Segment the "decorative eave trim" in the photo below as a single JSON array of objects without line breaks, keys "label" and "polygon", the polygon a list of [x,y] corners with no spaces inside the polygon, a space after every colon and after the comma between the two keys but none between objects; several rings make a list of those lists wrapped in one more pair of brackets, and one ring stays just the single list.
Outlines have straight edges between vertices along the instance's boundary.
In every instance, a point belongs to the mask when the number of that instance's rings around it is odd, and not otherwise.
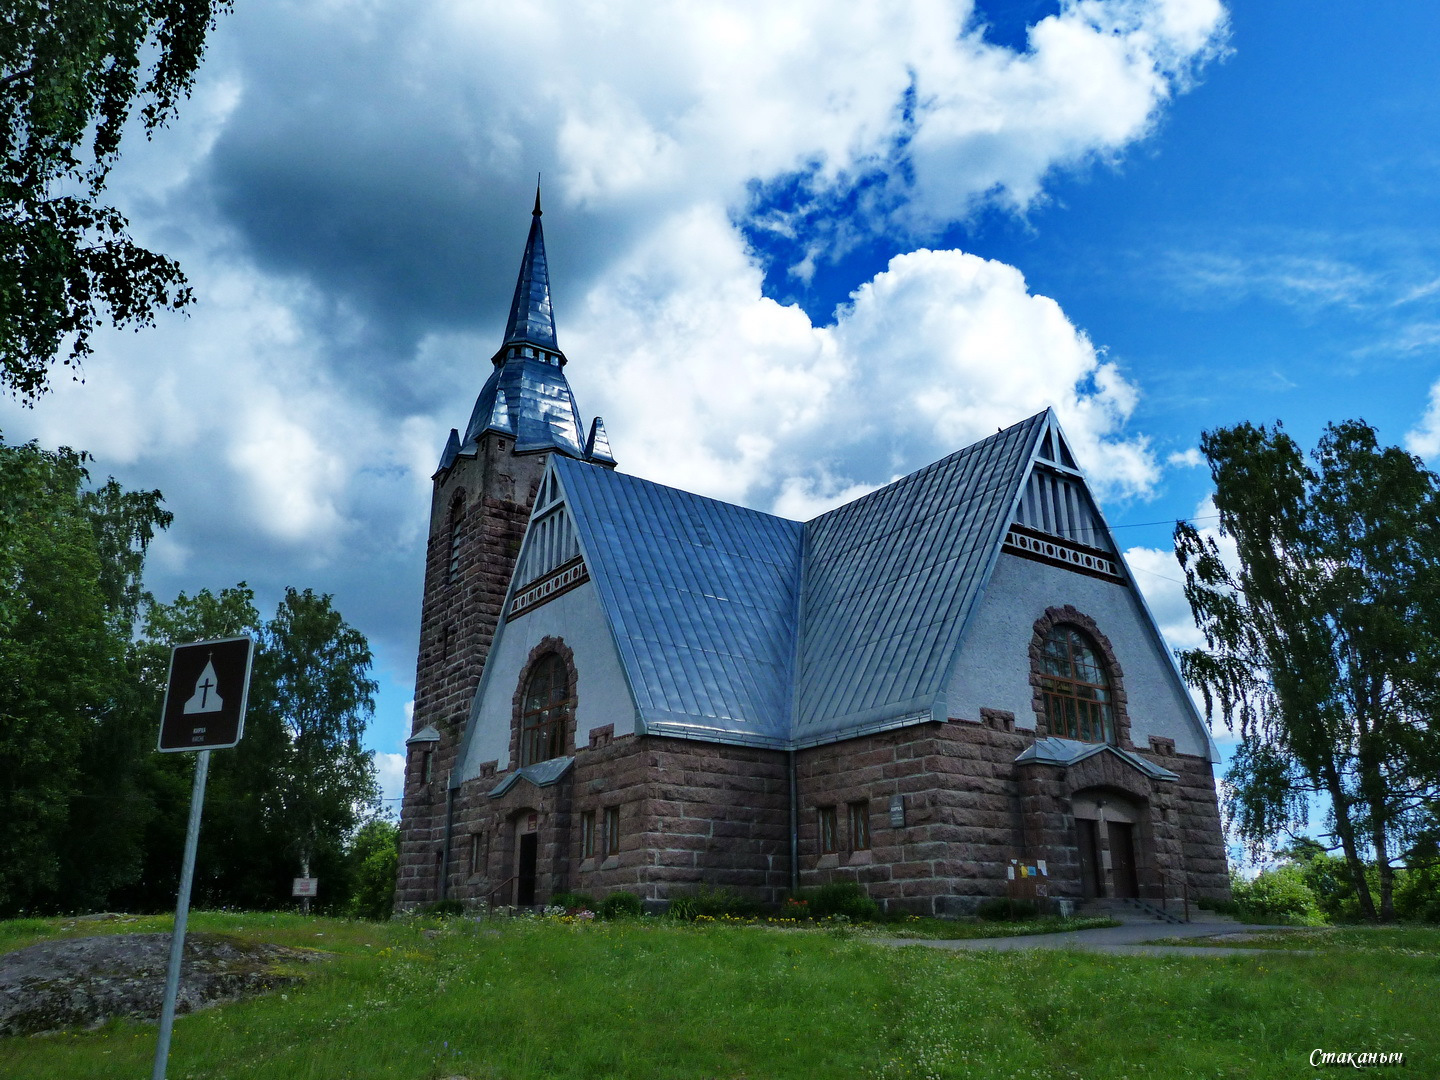
[{"label": "decorative eave trim", "polygon": [[1009,554],[1080,573],[1123,586],[1128,584],[1118,560],[1108,552],[1083,545],[1071,540],[1039,531],[1013,522],[1007,531],[1002,549]]},{"label": "decorative eave trim", "polygon": [[516,591],[506,610],[506,618],[512,620],[589,581],[589,573],[582,556],[578,556],[557,569]]}]

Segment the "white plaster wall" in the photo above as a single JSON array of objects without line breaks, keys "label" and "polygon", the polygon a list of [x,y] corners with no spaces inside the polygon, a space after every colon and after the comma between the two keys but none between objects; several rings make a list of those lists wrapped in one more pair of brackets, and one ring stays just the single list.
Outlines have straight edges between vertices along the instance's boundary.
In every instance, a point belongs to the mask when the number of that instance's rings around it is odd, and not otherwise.
[{"label": "white plaster wall", "polygon": [[1035,623],[1049,607],[1069,604],[1091,617],[1110,642],[1123,672],[1133,745],[1144,750],[1151,735],[1173,738],[1178,752],[1208,756],[1208,741],[1158,639],[1131,589],[1079,573],[1003,553],[961,650],[946,697],[948,716],[979,720],[981,706],[1013,711],[1017,726],[1033,728],[1035,724],[1028,651]]},{"label": "white plaster wall", "polygon": [[478,701],[471,709],[472,734],[461,777],[467,781],[478,775],[480,763],[497,760],[500,771],[508,768],[514,692],[531,650],[547,636],[561,637],[572,651],[577,678],[576,745],[585,746],[594,728],[613,723],[615,736],[634,733],[636,709],[593,583],[586,583],[504,624],[487,663]]}]

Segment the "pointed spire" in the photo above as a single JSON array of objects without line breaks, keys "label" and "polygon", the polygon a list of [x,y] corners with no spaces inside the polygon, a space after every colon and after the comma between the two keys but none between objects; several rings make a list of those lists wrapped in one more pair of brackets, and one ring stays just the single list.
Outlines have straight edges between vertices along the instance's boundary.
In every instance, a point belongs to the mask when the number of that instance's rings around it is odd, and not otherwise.
[{"label": "pointed spire", "polygon": [[457,429],[452,428],[442,454],[438,468],[442,471],[453,465],[459,454],[461,446]]},{"label": "pointed spire", "polygon": [[541,221],[540,189],[537,182],[535,206],[532,212],[532,222],[513,299],[505,337],[501,350],[494,359],[497,366],[503,364],[508,352],[507,346],[514,344],[527,344],[559,352],[551,303],[547,263]]},{"label": "pointed spire", "polygon": [[614,466],[616,463],[611,450],[607,434],[601,417],[597,416],[593,418],[585,448],[585,458],[598,464]]}]

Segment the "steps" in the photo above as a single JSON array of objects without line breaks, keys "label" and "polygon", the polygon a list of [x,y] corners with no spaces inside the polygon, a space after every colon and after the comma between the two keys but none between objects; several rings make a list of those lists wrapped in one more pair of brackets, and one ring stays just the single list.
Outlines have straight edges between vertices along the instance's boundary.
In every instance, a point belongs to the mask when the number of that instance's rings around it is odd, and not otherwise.
[{"label": "steps", "polygon": [[1077,911],[1077,915],[1108,917],[1127,923],[1156,922],[1175,924],[1185,924],[1185,919],[1151,902],[1136,898],[1098,898],[1086,901]]}]

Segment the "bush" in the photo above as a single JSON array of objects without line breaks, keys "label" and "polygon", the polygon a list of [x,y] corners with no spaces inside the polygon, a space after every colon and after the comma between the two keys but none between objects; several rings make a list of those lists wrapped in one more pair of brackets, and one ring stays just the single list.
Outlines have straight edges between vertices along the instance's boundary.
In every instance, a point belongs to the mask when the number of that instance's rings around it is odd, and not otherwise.
[{"label": "bush", "polygon": [[1307,885],[1302,867],[1291,864],[1262,872],[1252,881],[1232,880],[1232,894],[1242,910],[1260,918],[1288,920],[1303,924],[1314,925],[1324,921],[1313,890]]},{"label": "bush", "polygon": [[878,916],[878,906],[858,883],[841,881],[829,883],[812,890],[802,890],[795,898],[807,902],[810,915],[816,919],[821,919],[842,916],[855,922],[872,921]]},{"label": "bush", "polygon": [[557,893],[550,902],[552,906],[563,908],[568,912],[580,910],[596,911],[596,902],[590,894],[582,892],[567,892]]},{"label": "bush", "polygon": [[977,905],[976,914],[980,919],[987,921],[1023,921],[1038,918],[1038,907],[1034,901],[1023,899],[1011,900],[1007,898],[994,897],[983,900]]},{"label": "bush", "polygon": [[640,916],[643,912],[643,903],[640,897],[633,893],[624,890],[612,892],[601,901],[597,914],[606,919],[614,919]]},{"label": "bush", "polygon": [[380,820],[368,823],[356,835],[347,854],[347,861],[352,864],[352,891],[345,912],[352,917],[385,921],[392,916],[398,865],[398,827],[392,822]]},{"label": "bush", "polygon": [[426,916],[441,917],[450,917],[464,914],[465,908],[462,901],[451,898],[437,901],[424,905],[418,909],[418,914]]}]

